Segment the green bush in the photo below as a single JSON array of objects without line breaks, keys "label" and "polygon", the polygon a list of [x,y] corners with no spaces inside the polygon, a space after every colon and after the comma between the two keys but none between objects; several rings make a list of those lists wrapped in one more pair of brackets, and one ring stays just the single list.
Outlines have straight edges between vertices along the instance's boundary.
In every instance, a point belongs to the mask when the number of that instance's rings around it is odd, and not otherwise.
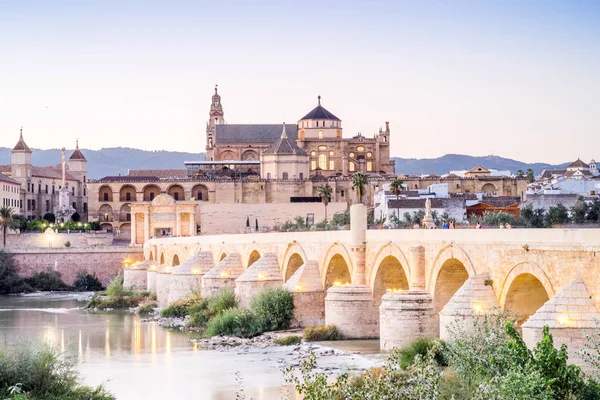
[{"label": "green bush", "polygon": [[17,384],[25,395],[20,398],[28,399],[63,400],[112,400],[116,398],[100,386],[95,388],[82,386],[79,382],[74,360],[58,352],[45,343],[11,345],[7,347],[0,347],[0,396],[8,395],[9,388]]},{"label": "green bush", "polygon": [[67,291],[73,289],[61,279],[61,274],[56,271],[42,271],[34,273],[31,277],[25,278],[25,283],[31,286],[34,290],[45,291]]},{"label": "green bush", "polygon": [[327,341],[340,340],[342,337],[338,331],[336,326],[332,325],[322,325],[320,326],[309,326],[303,330],[303,339],[306,341]]},{"label": "green bush", "polygon": [[288,329],[290,325],[293,314],[294,306],[292,293],[286,289],[280,288],[266,289],[252,299],[251,305],[251,309],[260,320],[263,327],[263,331],[272,331]]},{"label": "green bush", "polygon": [[132,292],[124,289],[123,285],[124,283],[124,276],[120,273],[113,278],[107,287],[106,294],[110,297],[118,297],[130,295]]},{"label": "green bush", "polygon": [[302,340],[302,338],[298,336],[284,336],[286,337],[279,338],[274,340],[274,344],[281,346],[288,346],[300,344]]},{"label": "green bush", "polygon": [[82,271],[77,272],[76,278],[73,284],[74,289],[77,291],[99,291],[103,290],[103,285],[97,277],[95,273],[90,274],[86,271],[80,270]]},{"label": "green bush", "polygon": [[440,350],[438,350],[439,346],[439,340],[435,338],[417,338],[403,347],[395,350],[393,355],[397,360],[401,368],[405,369],[414,364],[415,357],[418,355],[425,357],[429,351],[434,351],[436,362],[441,366],[447,365]]},{"label": "green bush", "polygon": [[153,314],[154,313],[154,309],[158,307],[157,303],[153,301],[149,301],[151,302],[147,302],[140,304],[137,310],[137,313],[141,315]]},{"label": "green bush", "polygon": [[205,333],[206,336],[228,335],[246,338],[255,336],[263,331],[260,319],[252,311],[245,309],[228,309],[222,313],[211,318],[208,323]]},{"label": "green bush", "polygon": [[216,296],[205,299],[205,301],[199,302],[189,307],[189,312],[190,318],[187,324],[188,327],[205,328],[211,318],[215,317],[221,314],[226,310],[236,308],[238,304],[235,294],[232,290],[226,289]]},{"label": "green bush", "polygon": [[182,318],[190,314],[190,307],[199,304],[206,302],[204,301],[197,292],[188,297],[177,300],[171,303],[160,312],[160,316],[166,318]]},{"label": "green bush", "polygon": [[19,276],[17,267],[14,261],[12,253],[0,249],[0,295],[12,294],[24,291],[34,291],[29,285],[25,285],[23,279]]}]

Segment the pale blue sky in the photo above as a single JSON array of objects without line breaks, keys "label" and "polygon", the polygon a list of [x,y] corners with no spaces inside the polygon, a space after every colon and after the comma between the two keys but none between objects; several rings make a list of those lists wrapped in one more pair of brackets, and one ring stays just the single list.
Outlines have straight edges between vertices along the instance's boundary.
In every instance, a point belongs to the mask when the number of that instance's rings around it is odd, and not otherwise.
[{"label": "pale blue sky", "polygon": [[402,157],[436,157],[450,152],[477,155],[495,154],[527,161],[563,162],[580,156],[585,160],[600,158],[600,1],[586,1],[312,1],[52,1],[0,0],[0,146],[13,146],[22,124],[28,145],[39,148],[71,146],[78,137],[83,148],[122,146],[159,150],[204,151],[207,114],[215,82],[219,84],[228,123],[294,123],[316,105],[316,95],[323,95],[323,105],[343,120],[344,136],[371,135],[389,119],[392,131],[392,155]]}]

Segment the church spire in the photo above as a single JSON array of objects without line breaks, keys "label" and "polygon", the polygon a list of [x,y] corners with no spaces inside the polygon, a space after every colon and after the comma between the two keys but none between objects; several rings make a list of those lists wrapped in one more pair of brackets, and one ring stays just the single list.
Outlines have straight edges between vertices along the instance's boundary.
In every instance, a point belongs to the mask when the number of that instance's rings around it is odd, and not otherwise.
[{"label": "church spire", "polygon": [[20,131],[20,135],[19,140],[13,149],[13,151],[22,151],[31,152],[31,150],[25,142],[23,138],[23,128],[21,127]]},{"label": "church spire", "polygon": [[286,131],[285,122],[283,122],[283,127],[281,137],[283,139],[287,139],[288,137]]}]

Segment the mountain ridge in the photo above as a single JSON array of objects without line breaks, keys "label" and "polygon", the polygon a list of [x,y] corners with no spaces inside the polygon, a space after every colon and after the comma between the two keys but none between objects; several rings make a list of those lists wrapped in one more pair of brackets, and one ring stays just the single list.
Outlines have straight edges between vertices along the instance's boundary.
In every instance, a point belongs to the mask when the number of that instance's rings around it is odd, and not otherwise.
[{"label": "mountain ridge", "polygon": [[[107,147],[99,150],[81,149],[88,161],[88,173],[90,179],[98,179],[105,176],[126,175],[129,169],[183,169],[185,161],[203,161],[206,153],[197,153],[160,150],[144,150],[125,147]],[[470,169],[478,165],[482,165],[487,168],[502,170],[510,170],[513,174],[519,169],[525,170],[530,167],[537,174],[545,169],[563,168],[570,163],[554,164],[541,162],[529,163],[497,156],[475,156],[456,154],[447,154],[436,158],[410,158],[392,157],[396,162],[396,173],[408,175],[415,174],[419,175],[428,173],[443,174],[448,173],[452,170],[459,170]],[[41,166],[57,165],[61,158],[60,149],[33,149],[33,164]],[[10,164],[10,155],[12,149],[0,146],[0,164]],[[73,150],[67,150],[67,157],[71,154]]]}]

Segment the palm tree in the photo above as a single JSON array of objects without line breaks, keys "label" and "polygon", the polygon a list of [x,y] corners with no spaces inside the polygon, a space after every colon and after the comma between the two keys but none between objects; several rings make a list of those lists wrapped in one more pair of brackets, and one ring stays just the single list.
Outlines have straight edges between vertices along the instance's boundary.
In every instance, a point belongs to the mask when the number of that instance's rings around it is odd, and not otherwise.
[{"label": "palm tree", "polygon": [[358,199],[359,197],[359,202],[362,203],[363,201],[363,197],[365,193],[365,188],[368,183],[368,176],[365,174],[361,172],[357,172],[353,177],[353,182],[352,187],[357,193]]},{"label": "palm tree", "polygon": [[529,167],[526,171],[526,177],[528,182],[531,183],[535,181],[535,178],[533,170],[530,168]]},{"label": "palm tree", "polygon": [[0,209],[0,225],[3,231],[3,247],[6,247],[6,235],[8,229],[14,228],[14,222],[13,218],[14,216],[14,212],[13,208],[6,206],[2,206]]},{"label": "palm tree", "polygon": [[404,182],[400,179],[394,179],[390,184],[390,190],[391,194],[396,196],[397,198],[397,204],[398,206],[397,211],[397,215],[398,221],[400,220],[399,213],[400,209],[399,196],[403,190],[403,186]]},{"label": "palm tree", "polygon": [[325,207],[325,222],[327,222],[327,206],[330,198],[332,194],[332,189],[330,185],[328,184],[323,184],[325,185],[320,185],[318,188],[318,193]]}]

